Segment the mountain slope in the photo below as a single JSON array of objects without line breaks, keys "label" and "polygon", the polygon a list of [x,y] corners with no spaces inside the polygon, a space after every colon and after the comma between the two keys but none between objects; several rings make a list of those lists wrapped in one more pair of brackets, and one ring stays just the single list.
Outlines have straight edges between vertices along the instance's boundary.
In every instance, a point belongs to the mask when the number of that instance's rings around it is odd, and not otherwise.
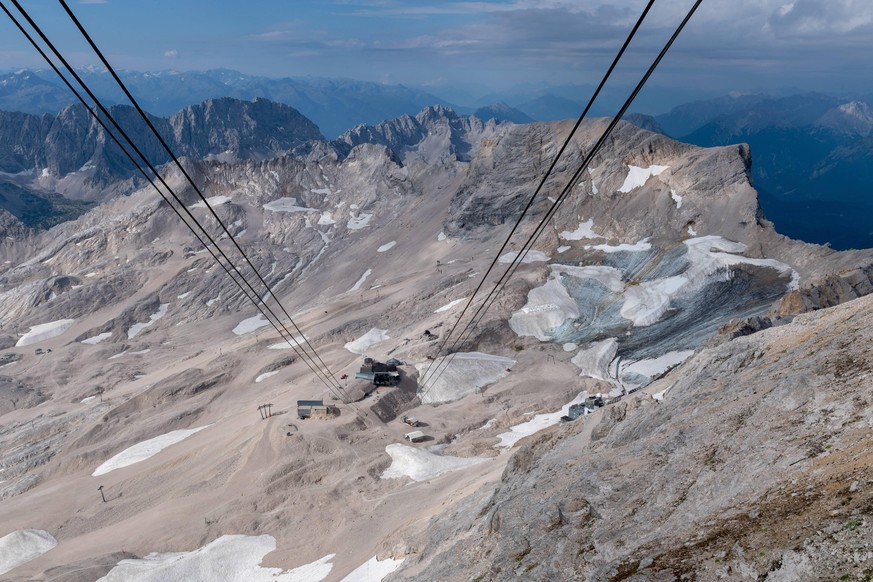
[{"label": "mountain slope", "polygon": [[[516,480],[515,473],[553,468],[552,458],[533,458],[525,443],[592,427],[591,421],[551,430],[572,403],[598,392],[619,399],[598,414],[633,421],[599,439],[625,457],[646,444],[681,450],[682,433],[657,434],[657,420],[710,441],[742,407],[698,425],[687,412],[697,403],[710,414],[735,395],[751,407],[754,389],[721,391],[704,382],[717,377],[725,384],[761,359],[746,357],[758,334],[706,348],[708,339],[731,317],[768,317],[771,303],[815,278],[855,268],[861,274],[873,261],[871,252],[842,253],[785,239],[760,218],[746,147],[698,148],[622,123],[481,324],[461,346],[446,374],[421,387],[421,377],[488,265],[571,123],[484,123],[434,107],[388,124],[359,128],[344,141],[315,144],[296,153],[260,160],[188,162],[212,205],[342,385],[342,395],[332,394],[278,336],[150,189],[112,199],[73,221],[16,240],[0,239],[0,363],[16,380],[0,382],[17,403],[0,417],[2,532],[46,531],[58,546],[2,575],[0,579],[94,579],[160,564],[163,578],[183,580],[222,563],[240,580],[302,576],[339,579],[355,569],[403,559],[411,574],[432,565],[432,578],[468,579],[483,562],[430,558],[486,526],[469,521],[492,493],[532,498],[549,485]],[[608,121],[587,121],[543,196],[557,196],[587,146]],[[400,386],[376,388],[355,377],[363,356],[400,359]],[[799,311],[830,304],[799,291],[770,321],[778,327]],[[207,209],[185,188],[177,170],[163,170],[194,213],[221,239]],[[659,390],[680,378],[662,406],[639,403],[640,411],[672,411],[664,416],[633,416],[640,389]],[[797,431],[804,441],[825,435],[843,418],[841,407]],[[615,532],[605,538],[610,557],[592,556],[594,568],[623,557],[618,538],[633,558],[638,545]],[[301,420],[295,415],[298,399],[334,404],[339,415]],[[440,522],[417,539],[422,523],[469,508],[460,532],[445,534]],[[829,294],[842,299],[865,294],[861,276],[832,278],[831,285],[858,287]],[[515,250],[546,210],[546,199],[537,203],[507,251]],[[644,524],[638,539],[669,549],[674,538]],[[410,443],[402,415],[416,416],[430,441]],[[774,348],[767,353],[768,373],[791,376]],[[799,342],[798,327],[780,326],[767,333]],[[513,525],[515,507],[508,503],[504,524],[522,535],[527,525]],[[637,507],[640,516],[662,517],[663,504]],[[738,449],[728,461],[754,460],[755,449]],[[592,475],[613,478],[606,454]],[[813,349],[803,344],[784,363],[803,370],[793,357]],[[643,499],[635,472],[626,493]],[[527,569],[522,545],[508,558]],[[156,552],[149,562],[118,562]],[[866,357],[866,343],[856,341],[857,357]],[[565,511],[582,520],[585,506]],[[651,474],[666,477],[657,462]],[[533,539],[530,554],[543,550]]]},{"label": "mountain slope", "polygon": [[493,495],[484,490],[454,512],[434,518],[408,545],[422,549],[392,580],[472,579],[657,580],[682,578],[711,579],[807,580],[864,578],[873,566],[869,553],[871,488],[869,401],[873,298],[869,297],[825,311],[798,318],[792,324],[704,350],[649,389],[653,393],[667,393],[659,402],[644,394],[569,424],[529,438],[509,462]]}]

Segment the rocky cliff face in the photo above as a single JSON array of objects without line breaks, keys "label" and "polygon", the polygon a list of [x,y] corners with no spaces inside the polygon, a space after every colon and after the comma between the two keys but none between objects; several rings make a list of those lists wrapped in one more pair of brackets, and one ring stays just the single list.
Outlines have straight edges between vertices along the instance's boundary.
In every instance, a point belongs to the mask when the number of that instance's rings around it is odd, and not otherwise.
[{"label": "rocky cliff face", "polygon": [[519,580],[748,580],[864,579],[873,569],[870,541],[873,476],[871,469],[871,334],[873,299],[868,297],[833,309],[797,317],[792,324],[704,350],[650,388],[661,400],[644,394],[531,438],[514,454],[494,491],[472,496],[458,511],[432,519],[406,546],[419,549],[392,580]]},{"label": "rocky cliff face", "polygon": [[[73,105],[62,110],[56,117],[0,112],[0,139],[15,146],[3,149],[3,156],[0,160],[0,172],[17,175],[18,181],[39,188],[59,191],[73,197],[101,198],[100,189],[137,175],[127,159],[82,105]],[[149,117],[177,155],[199,159],[215,155],[226,160],[267,158],[314,140],[324,139],[316,126],[292,108],[261,99],[248,102],[223,97],[185,108],[170,118]],[[109,111],[156,167],[162,165],[170,159],[134,109],[126,106],[111,106]]]}]

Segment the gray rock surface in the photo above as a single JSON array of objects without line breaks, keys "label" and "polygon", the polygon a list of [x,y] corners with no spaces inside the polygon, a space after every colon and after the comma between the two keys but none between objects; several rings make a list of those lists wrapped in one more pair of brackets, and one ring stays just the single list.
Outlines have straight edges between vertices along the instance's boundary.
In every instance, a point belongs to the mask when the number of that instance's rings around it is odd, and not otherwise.
[{"label": "gray rock surface", "polygon": [[873,568],[870,508],[873,478],[870,467],[871,405],[873,297],[796,318],[793,323],[703,350],[651,389],[670,389],[661,403],[643,394],[604,408],[601,413],[530,437],[511,459],[493,495],[478,494],[454,512],[434,518],[408,546],[420,548],[390,580],[679,580],[795,580],[858,579]]}]

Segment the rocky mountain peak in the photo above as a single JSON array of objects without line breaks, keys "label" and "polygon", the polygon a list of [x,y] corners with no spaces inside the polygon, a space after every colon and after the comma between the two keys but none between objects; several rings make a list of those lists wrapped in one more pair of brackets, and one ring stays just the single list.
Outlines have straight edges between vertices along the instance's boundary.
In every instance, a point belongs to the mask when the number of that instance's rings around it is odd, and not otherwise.
[{"label": "rocky mountain peak", "polygon": [[873,129],[873,111],[867,103],[862,101],[850,101],[827,111],[816,123],[816,125],[842,133],[855,134],[864,137],[870,134]]}]

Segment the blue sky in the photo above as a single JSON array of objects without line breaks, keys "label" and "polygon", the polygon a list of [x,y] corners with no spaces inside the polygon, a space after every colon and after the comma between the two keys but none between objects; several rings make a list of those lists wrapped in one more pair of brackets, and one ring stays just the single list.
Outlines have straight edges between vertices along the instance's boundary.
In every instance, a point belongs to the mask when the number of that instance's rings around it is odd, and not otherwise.
[{"label": "blue sky", "polygon": [[[228,2],[197,0],[69,0],[73,8],[117,67],[140,70],[229,68],[260,75],[345,77],[420,86],[439,94],[441,89],[461,88],[476,96],[518,85],[561,85],[595,83],[644,5],[645,0],[487,0],[460,2],[385,0],[251,0]],[[707,0],[652,82],[659,85],[716,92],[793,88],[872,94],[870,56],[873,52],[873,3],[868,0]],[[658,0],[638,42],[634,44],[622,77],[629,82],[636,77],[693,1],[689,0]],[[21,1],[78,66],[96,63],[56,2],[45,0]],[[0,20],[0,69],[42,66],[38,59],[6,19]]]}]

